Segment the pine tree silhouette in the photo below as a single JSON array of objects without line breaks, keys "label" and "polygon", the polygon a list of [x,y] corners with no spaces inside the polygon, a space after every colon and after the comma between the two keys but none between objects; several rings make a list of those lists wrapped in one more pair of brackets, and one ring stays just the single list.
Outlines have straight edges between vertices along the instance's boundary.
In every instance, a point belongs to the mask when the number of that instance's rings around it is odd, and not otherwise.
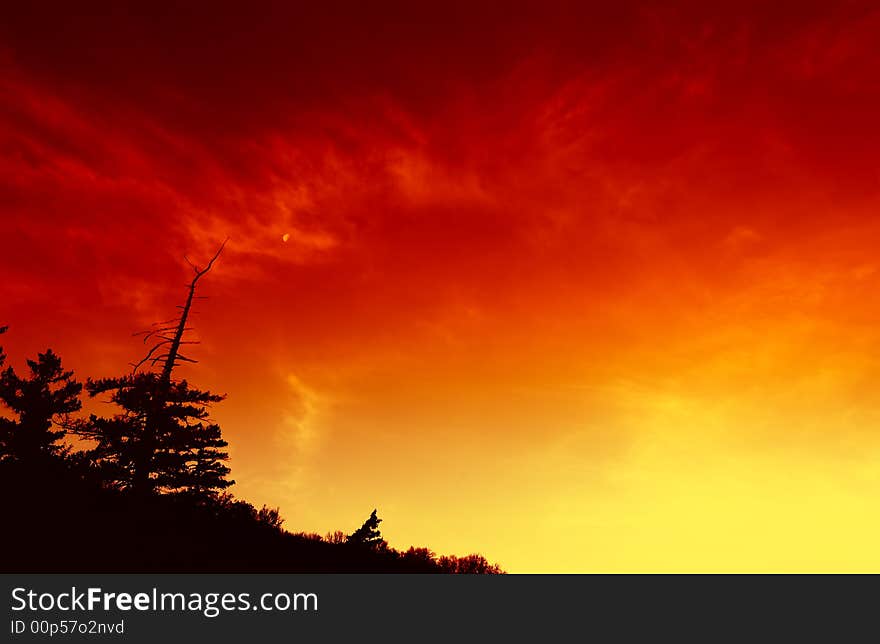
[{"label": "pine tree silhouette", "polygon": [[377,518],[377,509],[374,509],[369,517],[364,524],[347,538],[347,543],[363,546],[375,549],[383,549],[387,544],[380,533],[378,526],[382,519]]},{"label": "pine tree silhouette", "polygon": [[[198,495],[211,495],[235,483],[225,478],[230,470],[224,463],[228,458],[219,425],[208,421],[210,405],[223,400],[224,396],[191,387],[186,380],[173,380],[173,370],[182,362],[197,362],[180,353],[181,346],[197,343],[183,339],[190,329],[187,325],[199,280],[208,273],[225,246],[225,241],[203,270],[188,261],[195,274],[189,286],[186,300],[179,317],[158,325],[144,334],[144,342],[155,341],[146,356],[133,366],[133,372],[126,376],[88,381],[85,388],[91,397],[106,394],[123,411],[109,418],[93,416],[76,426],[74,433],[97,442],[91,456],[102,470],[102,475],[113,486],[145,494],[156,492],[185,492]],[[139,371],[144,365],[155,366],[161,363],[161,372]]]},{"label": "pine tree silhouette", "polygon": [[222,463],[228,458],[218,424],[207,422],[209,405],[223,400],[223,396],[192,388],[185,380],[166,382],[160,374],[145,372],[122,377],[87,382],[86,389],[91,398],[109,392],[111,401],[122,408],[123,412],[110,418],[100,418],[94,415],[77,427],[76,434],[98,442],[91,455],[100,466],[103,477],[115,487],[130,489],[143,493],[160,492],[187,492],[199,494],[210,494],[233,484],[225,478],[230,469]]},{"label": "pine tree silhouette", "polygon": [[[79,397],[83,386],[74,380],[72,371],[64,371],[60,357],[51,350],[37,355],[37,360],[28,360],[29,374],[26,378],[19,377],[12,367],[7,367],[0,375],[0,401],[17,416],[17,420],[0,417],[0,459],[34,463],[64,453],[64,448],[56,443],[65,435],[64,429],[52,430],[57,419],[80,409],[81,405]],[[0,365],[6,359],[0,348]]]}]

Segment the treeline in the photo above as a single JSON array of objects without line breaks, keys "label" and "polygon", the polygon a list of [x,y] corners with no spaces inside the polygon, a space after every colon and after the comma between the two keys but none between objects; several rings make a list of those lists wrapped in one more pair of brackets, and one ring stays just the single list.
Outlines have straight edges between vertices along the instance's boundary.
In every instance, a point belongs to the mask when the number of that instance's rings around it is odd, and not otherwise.
[{"label": "treeline", "polygon": [[[194,572],[270,571],[275,572],[409,572],[502,573],[478,554],[465,557],[438,556],[426,548],[394,549],[382,538],[376,511],[353,533],[336,532],[326,536],[287,532],[277,509],[258,508],[229,494],[228,455],[220,427],[209,419],[209,408],[225,397],[196,387],[174,375],[181,362],[196,362],[183,354],[181,348],[194,343],[186,339],[189,317],[198,281],[208,272],[221,251],[202,269],[192,265],[194,273],[180,316],[155,326],[143,335],[146,354],[128,374],[79,382],[51,349],[27,362],[27,372],[20,375],[12,366],[5,366],[6,356],[0,346],[0,489],[4,527],[0,533],[3,572],[137,572],[141,571]],[[84,396],[104,399],[112,405],[110,414],[77,417]]]}]

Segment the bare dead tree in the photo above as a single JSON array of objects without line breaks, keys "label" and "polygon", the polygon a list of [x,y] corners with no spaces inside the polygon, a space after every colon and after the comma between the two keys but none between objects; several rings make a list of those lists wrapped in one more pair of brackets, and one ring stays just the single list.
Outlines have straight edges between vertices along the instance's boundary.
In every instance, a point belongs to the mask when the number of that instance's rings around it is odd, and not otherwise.
[{"label": "bare dead tree", "polygon": [[197,361],[182,354],[180,350],[183,345],[198,344],[198,341],[183,340],[184,334],[193,328],[187,326],[187,321],[191,311],[194,299],[204,299],[195,295],[196,288],[200,279],[209,272],[227,244],[228,237],[221,245],[204,268],[200,268],[185,256],[185,259],[194,272],[194,276],[188,286],[188,294],[184,305],[177,307],[182,310],[179,316],[163,322],[155,323],[151,329],[134,335],[142,335],[144,344],[155,341],[145,356],[138,363],[131,363],[133,373],[146,364],[153,366],[163,362],[161,374],[162,381],[169,382],[174,368],[181,362],[195,363]]}]

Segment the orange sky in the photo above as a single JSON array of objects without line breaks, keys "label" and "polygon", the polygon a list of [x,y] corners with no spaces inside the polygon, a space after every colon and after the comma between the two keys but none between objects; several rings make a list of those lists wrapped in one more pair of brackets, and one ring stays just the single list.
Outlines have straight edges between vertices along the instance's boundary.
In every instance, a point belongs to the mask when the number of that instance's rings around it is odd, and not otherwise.
[{"label": "orange sky", "polygon": [[330,4],[319,12],[255,3],[244,15],[209,4],[146,12],[23,9],[0,26],[0,321],[11,326],[5,343],[12,365],[50,344],[81,377],[119,374],[142,350],[130,333],[173,314],[189,270],[181,256],[206,257],[227,234],[230,246],[206,281],[197,319],[200,364],[180,374],[230,396],[214,412],[230,442],[235,493],[255,503],[280,506],[291,530],[353,529],[377,506],[392,546],[425,545],[445,554],[479,551],[511,572],[805,570],[880,570],[880,441],[878,435],[880,228],[880,127],[880,13],[868,3],[798,3],[797,10],[751,3],[623,4],[599,10],[559,2],[504,10],[451,3],[381,12]]}]

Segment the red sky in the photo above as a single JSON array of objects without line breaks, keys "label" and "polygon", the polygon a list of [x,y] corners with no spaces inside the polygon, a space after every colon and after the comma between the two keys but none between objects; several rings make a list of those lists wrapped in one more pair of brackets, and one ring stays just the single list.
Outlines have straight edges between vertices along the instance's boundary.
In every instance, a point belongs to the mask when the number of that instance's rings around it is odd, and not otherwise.
[{"label": "red sky", "polygon": [[13,365],[50,344],[81,377],[118,374],[142,352],[131,333],[172,315],[188,277],[183,255],[204,259],[228,235],[228,250],[205,282],[197,323],[201,340],[187,378],[230,395],[215,411],[231,447],[235,492],[257,504],[279,505],[292,530],[354,529],[376,505],[391,545],[423,544],[444,552],[479,551],[513,571],[787,569],[879,569],[877,512],[877,285],[880,13],[868,3],[615,3],[610,7],[585,3],[387,5],[380,8],[322,2],[320,11],[257,2],[231,9],[214,2],[186,7],[17,6],[0,26],[0,322],[11,327],[5,343]]}]

